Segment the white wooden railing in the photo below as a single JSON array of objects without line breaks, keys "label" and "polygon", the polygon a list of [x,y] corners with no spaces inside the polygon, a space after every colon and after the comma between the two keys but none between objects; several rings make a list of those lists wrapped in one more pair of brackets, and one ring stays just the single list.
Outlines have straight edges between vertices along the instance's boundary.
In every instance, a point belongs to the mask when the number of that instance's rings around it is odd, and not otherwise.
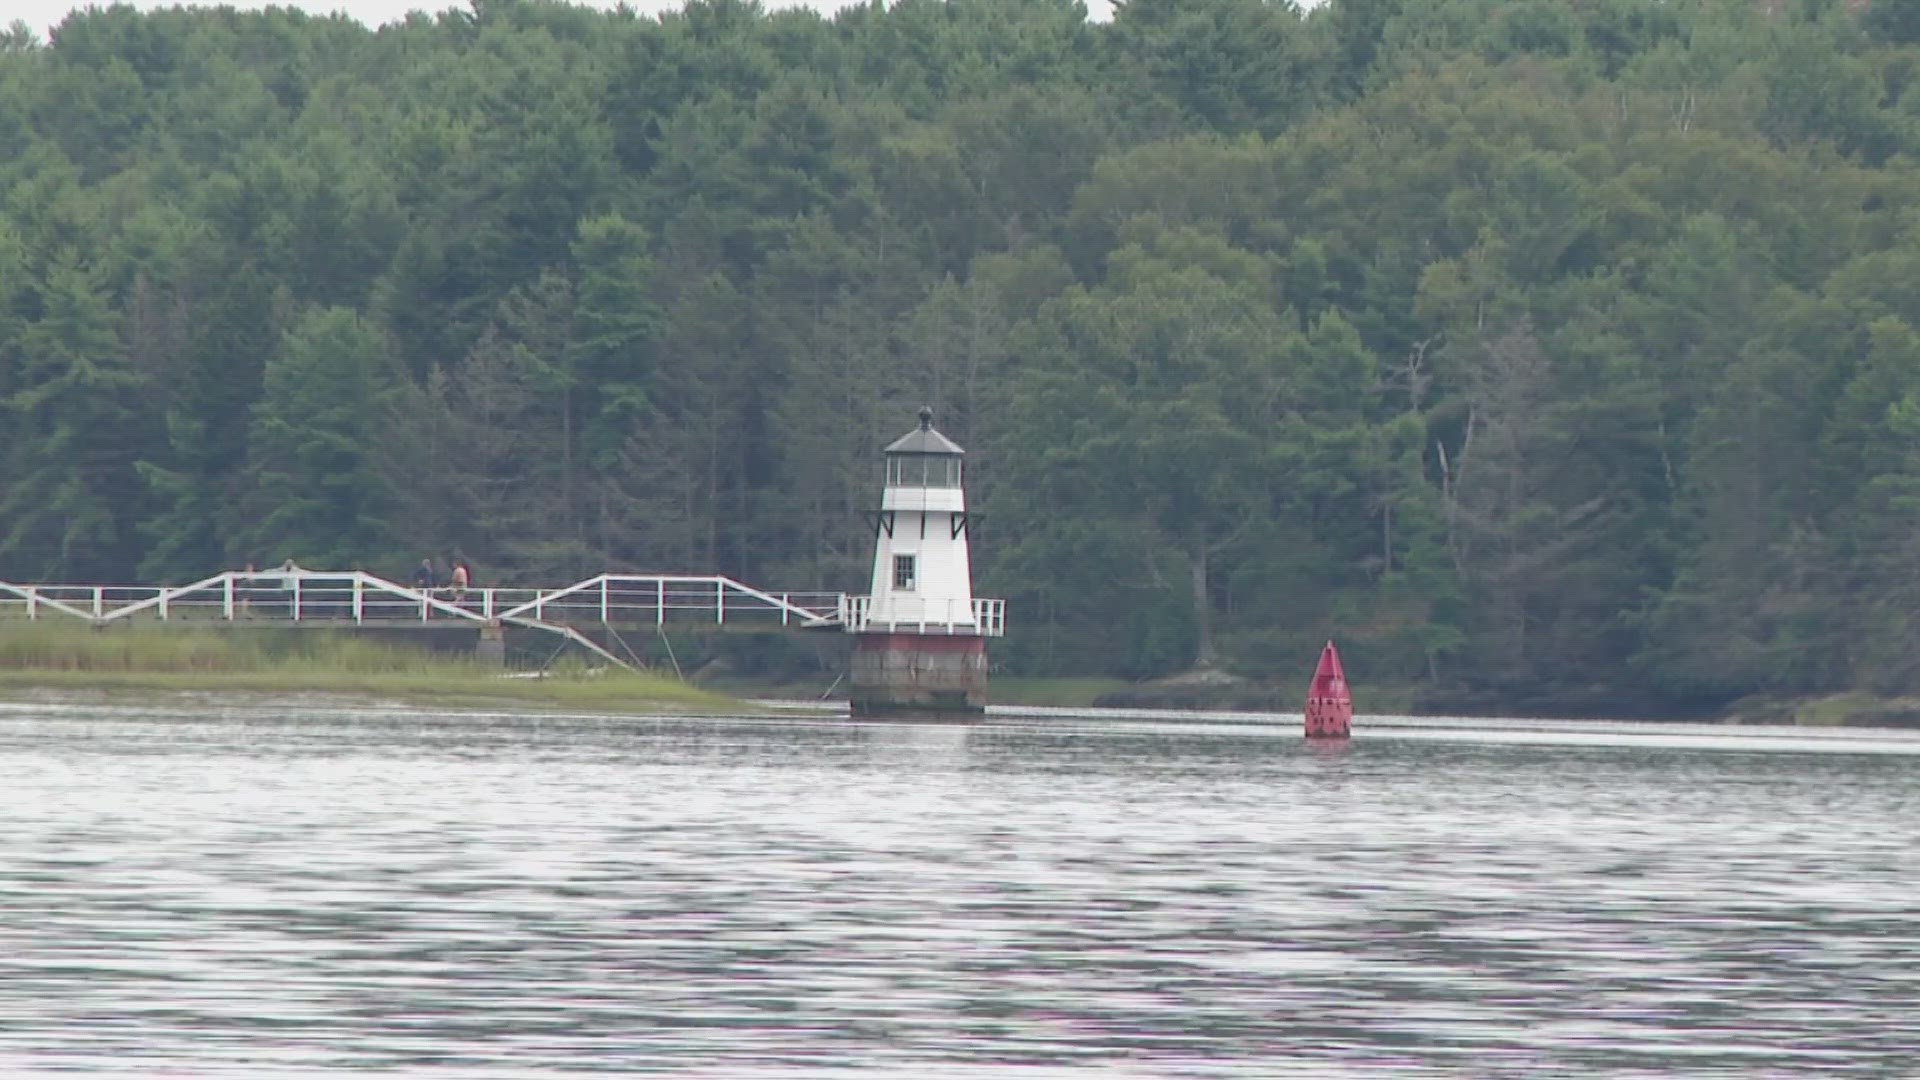
[{"label": "white wooden railing", "polygon": [[139,620],[204,620],[358,625],[459,620],[485,624],[502,622],[554,629],[581,624],[630,626],[693,617],[721,624],[746,621],[776,622],[783,627],[994,636],[1004,635],[1004,600],[926,601],[907,612],[896,602],[891,619],[874,619],[871,597],[825,592],[769,592],[717,575],[602,575],[559,588],[513,587],[416,589],[360,571],[315,571],[297,567],[256,572],[230,571],[181,586],[42,584],[0,583],[0,617],[68,617],[99,624]]},{"label": "white wooden railing", "polygon": [[842,596],[836,620],[850,632],[880,632],[1003,637],[1005,629],[1005,601],[1000,599],[947,600],[921,600],[917,603],[903,603],[900,597],[894,596],[887,615],[877,615],[872,596]]},{"label": "white wooden railing", "polygon": [[0,615],[33,618],[55,615],[102,623],[136,619],[198,619],[349,623],[428,621],[436,619],[614,623],[663,622],[690,612],[722,623],[755,617],[770,618],[785,626],[837,625],[840,593],[767,593],[725,577],[603,575],[561,588],[416,589],[359,571],[333,572],[296,569],[259,572],[227,572],[182,586],[27,584],[0,582]]}]

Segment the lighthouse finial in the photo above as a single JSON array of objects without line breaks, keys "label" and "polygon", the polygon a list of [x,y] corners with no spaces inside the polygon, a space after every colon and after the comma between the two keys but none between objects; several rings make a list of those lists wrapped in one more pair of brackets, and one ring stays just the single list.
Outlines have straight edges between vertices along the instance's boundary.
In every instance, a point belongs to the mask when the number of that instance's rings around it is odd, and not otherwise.
[{"label": "lighthouse finial", "polygon": [[923,405],[918,412],[921,430],[930,430],[933,411],[930,406]]}]

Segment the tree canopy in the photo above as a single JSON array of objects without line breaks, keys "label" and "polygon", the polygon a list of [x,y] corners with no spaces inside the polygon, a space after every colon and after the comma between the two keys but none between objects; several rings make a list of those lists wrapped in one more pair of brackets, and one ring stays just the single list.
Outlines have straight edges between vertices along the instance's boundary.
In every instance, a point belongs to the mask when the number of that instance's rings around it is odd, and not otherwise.
[{"label": "tree canopy", "polygon": [[17,24],[0,37],[0,579],[169,582],[283,558],[401,573],[425,554],[466,557],[491,581],[554,582],[607,569],[720,572],[781,590],[860,588],[883,447],[927,404],[970,454],[977,591],[1012,601],[1001,666],[1031,674],[1157,675],[1205,662],[1255,675],[1296,669],[1330,635],[1372,676],[1539,701],[1598,695],[1648,709],[1706,708],[1758,692],[1920,685],[1920,22],[1905,0],[1327,0],[1129,0],[1096,24],[1077,0],[902,0],[822,14],[711,0],[656,18],[542,0],[479,0],[378,28],[283,9],[87,7],[40,39]]}]

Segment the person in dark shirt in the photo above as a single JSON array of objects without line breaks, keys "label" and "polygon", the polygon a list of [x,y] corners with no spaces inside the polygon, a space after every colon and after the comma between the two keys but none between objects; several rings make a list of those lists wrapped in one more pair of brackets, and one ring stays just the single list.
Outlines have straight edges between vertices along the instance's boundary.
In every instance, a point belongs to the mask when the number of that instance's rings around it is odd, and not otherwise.
[{"label": "person in dark shirt", "polygon": [[423,558],[414,573],[413,580],[415,587],[423,592],[429,592],[435,588],[438,583],[437,574],[431,558]]}]

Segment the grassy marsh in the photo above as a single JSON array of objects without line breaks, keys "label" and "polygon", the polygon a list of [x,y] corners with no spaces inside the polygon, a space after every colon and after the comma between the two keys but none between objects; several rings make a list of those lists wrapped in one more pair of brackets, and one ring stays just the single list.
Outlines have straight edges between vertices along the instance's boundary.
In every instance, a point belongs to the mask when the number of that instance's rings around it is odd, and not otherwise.
[{"label": "grassy marsh", "polygon": [[998,704],[1061,708],[1083,708],[1091,706],[1104,695],[1125,689],[1132,684],[1123,679],[1090,677],[1078,678],[1055,677],[1041,678],[996,677],[989,680],[989,699]]},{"label": "grassy marsh", "polygon": [[438,705],[516,704],[628,712],[721,712],[739,709],[739,702],[668,677],[562,663],[538,678],[508,678],[499,667],[388,642],[326,631],[221,630],[148,625],[104,628],[42,621],[0,623],[0,695],[35,689],[123,692],[168,691],[186,692],[325,693]]}]

